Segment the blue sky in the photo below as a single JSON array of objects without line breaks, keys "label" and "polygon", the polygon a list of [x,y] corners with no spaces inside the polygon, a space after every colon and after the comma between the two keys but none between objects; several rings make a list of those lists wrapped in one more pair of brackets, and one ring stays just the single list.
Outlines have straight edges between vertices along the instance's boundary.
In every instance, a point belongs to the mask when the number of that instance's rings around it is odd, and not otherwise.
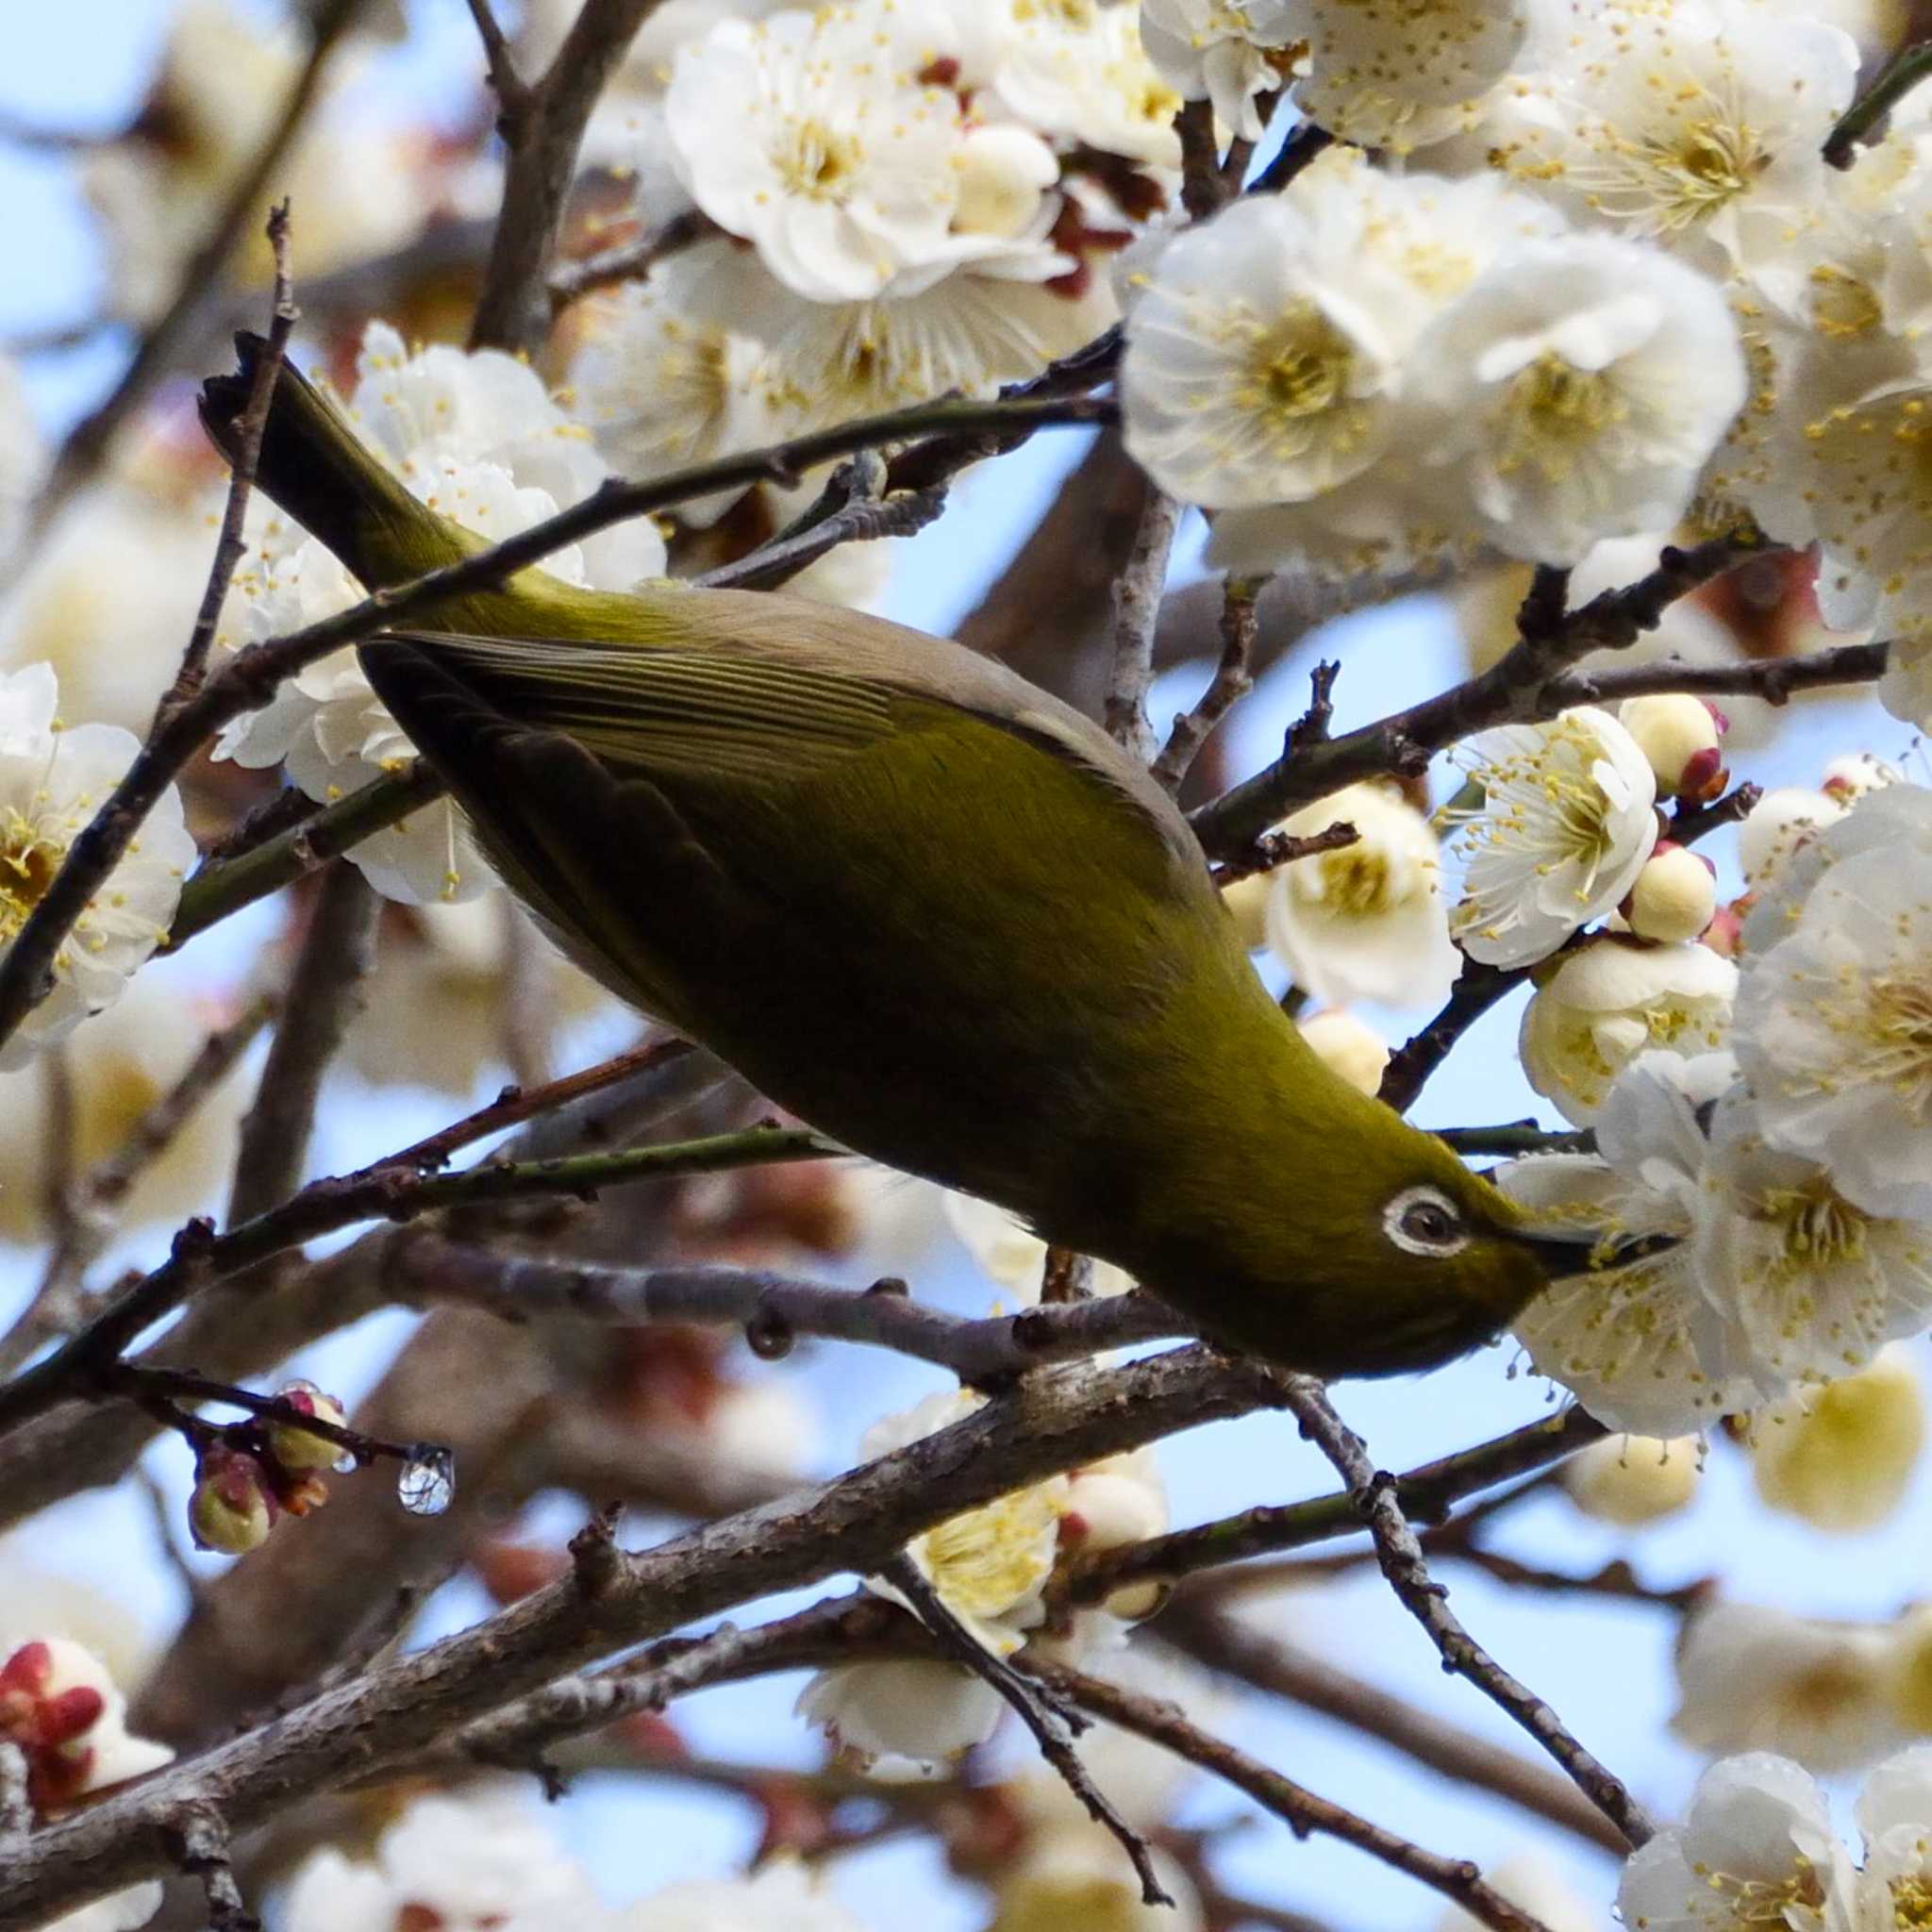
[{"label": "blue sky", "polygon": [[[1511,1522],[1508,1546],[1580,1571],[1628,1551],[1645,1574],[1666,1582],[1721,1570],[1740,1594],[1833,1615],[1885,1615],[1926,1588],[1932,1494],[1922,1475],[1901,1517],[1881,1533],[1829,1541],[1757,1507],[1740,1457],[1718,1447],[1695,1509],[1636,1542],[1584,1523],[1558,1501],[1538,1502]],[[1548,1695],[1581,1738],[1664,1814],[1679,1807],[1696,1774],[1696,1760],[1668,1740],[1670,1623],[1657,1611],[1623,1603],[1521,1599],[1480,1579],[1451,1574],[1457,1609],[1508,1667]],[[1611,1870],[1490,1801],[1471,1797],[1309,1715],[1252,1702],[1236,1722],[1240,1740],[1325,1793],[1384,1819],[1433,1848],[1491,1860],[1537,1843],[1549,1846],[1596,1898],[1608,1900]],[[0,69],[0,111],[29,124],[88,129],[111,127],[138,99],[166,11],[163,0],[86,0],[79,7],[9,8]],[[711,1795],[592,1780],[558,1817],[617,1899],[670,1878],[717,1872],[750,1848],[743,1808]],[[92,311],[101,270],[84,211],[61,160],[0,143],[0,223],[16,273],[0,283],[0,340],[58,326]],[[1074,449],[1066,441],[1035,447],[970,482],[941,526],[908,549],[898,569],[896,615],[941,629],[969,602],[986,569],[1016,542]],[[1550,1395],[1495,1349],[1425,1379],[1347,1387],[1341,1405],[1389,1467],[1440,1454],[1543,1412]],[[1445,1680],[1423,1635],[1369,1575],[1281,1612],[1301,1640],[1483,1734],[1515,1743],[1514,1729],[1466,1685]],[[1271,1822],[1227,1840],[1229,1876],[1241,1888],[1334,1913],[1350,1927],[1423,1925],[1437,1915],[1432,1898],[1377,1865],[1319,1840],[1298,1845]],[[1177,1522],[1329,1488],[1325,1467],[1285,1421],[1270,1417],[1192,1433],[1163,1452]],[[1334,627],[1322,648],[1343,658],[1337,724],[1344,727],[1436,688],[1456,675],[1459,654],[1441,608],[1415,603]],[[144,1512],[125,1497],[90,1497],[65,1511],[36,1553],[103,1579],[159,1624],[175,1607]],[[849,1456],[862,1423],[934,1387],[931,1372],[878,1354],[824,1348],[765,1372],[801,1377],[821,1400],[830,1457]],[[1534,1109],[1510,1057],[1514,1008],[1482,1022],[1427,1096],[1421,1116],[1432,1124],[1508,1119]],[[788,1716],[791,1689],[754,1686],[700,1696],[678,1713],[705,1748],[808,1762],[817,1743]],[[1824,756],[1862,743],[1895,755],[1903,734],[1892,723],[1837,706],[1803,713],[1772,758],[1742,761],[1740,774],[1768,781],[1813,776]],[[396,92],[448,99],[475,62],[460,4],[436,0],[414,8],[416,39],[385,76]],[[317,1160],[346,1164],[441,1121],[448,1108],[425,1096],[375,1101],[351,1091],[330,1117]],[[125,343],[113,339],[29,364],[38,408],[57,427],[109,380]],[[894,1845],[846,1863],[840,1885],[881,1928],[903,1910],[904,1887],[932,1876],[929,1853]],[[391,1314],[313,1354],[303,1370],[347,1394],[367,1384],[409,1324]],[[1264,758],[1305,696],[1305,660],[1278,672],[1246,712],[1247,755]],[[977,1924],[980,1908],[955,1889],[927,1921],[939,1932]],[[921,1282],[922,1291],[958,1301],[983,1292],[950,1263]],[[1190,1807],[1201,1821],[1241,1814],[1231,1793],[1202,1785]],[[444,1624],[476,1613],[478,1602],[458,1590],[438,1607]],[[185,1458],[172,1443],[158,1451],[155,1466],[178,1486]],[[0,1275],[0,1297],[25,1286],[18,1262]]]}]

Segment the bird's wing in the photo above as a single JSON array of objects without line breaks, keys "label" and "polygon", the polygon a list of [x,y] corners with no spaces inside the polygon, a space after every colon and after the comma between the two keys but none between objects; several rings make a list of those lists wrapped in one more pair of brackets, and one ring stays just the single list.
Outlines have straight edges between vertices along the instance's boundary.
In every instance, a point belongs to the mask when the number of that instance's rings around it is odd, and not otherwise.
[{"label": "bird's wing", "polygon": [[[442,632],[397,634],[432,656],[508,718],[564,733],[619,771],[775,783],[811,776],[841,758],[908,730],[956,728],[969,719],[1016,735],[1093,780],[1184,865],[1202,868],[1200,849],[1183,817],[1158,785],[1092,722],[999,665],[958,644],[874,618],[803,599],[762,593],[663,589],[650,600],[654,636],[672,640],[702,628],[702,643],[489,637]],[[364,652],[379,692],[380,639]]]}]

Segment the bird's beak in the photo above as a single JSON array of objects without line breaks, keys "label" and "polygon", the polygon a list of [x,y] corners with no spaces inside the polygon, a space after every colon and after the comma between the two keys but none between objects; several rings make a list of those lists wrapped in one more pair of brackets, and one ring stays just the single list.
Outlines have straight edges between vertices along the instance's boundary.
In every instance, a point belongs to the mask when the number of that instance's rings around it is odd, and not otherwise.
[{"label": "bird's beak", "polygon": [[1612,1269],[1668,1251],[1679,1245],[1678,1239],[1659,1234],[1631,1239],[1606,1249],[1600,1234],[1579,1230],[1573,1234],[1518,1232],[1513,1237],[1517,1243],[1535,1255],[1550,1280]]}]

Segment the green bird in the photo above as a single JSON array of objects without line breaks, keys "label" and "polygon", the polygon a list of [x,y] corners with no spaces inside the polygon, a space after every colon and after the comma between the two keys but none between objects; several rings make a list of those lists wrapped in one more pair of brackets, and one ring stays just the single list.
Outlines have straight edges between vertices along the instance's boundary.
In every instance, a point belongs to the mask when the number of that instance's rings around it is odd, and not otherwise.
[{"label": "green bird", "polygon": [[[1002,1205],[1046,1240],[1114,1262],[1218,1341],[1318,1375],[1378,1374],[1429,1367],[1494,1337],[1579,1249],[1538,1240],[1507,1199],[1438,1141],[1343,1082],[1309,1048],[1256,975],[1187,821],[1147,772],[1087,718],[987,658],[887,621],[783,594],[644,584],[632,593],[595,592],[528,568],[495,590],[454,598],[358,647],[370,683],[453,793],[509,888],[575,960],[620,997],[714,1051],[770,1098],[859,1154]],[[414,498],[306,380],[284,369],[261,441],[258,485],[375,590],[486,547]],[[242,337],[242,372],[204,385],[203,421],[232,459],[260,342]]]}]

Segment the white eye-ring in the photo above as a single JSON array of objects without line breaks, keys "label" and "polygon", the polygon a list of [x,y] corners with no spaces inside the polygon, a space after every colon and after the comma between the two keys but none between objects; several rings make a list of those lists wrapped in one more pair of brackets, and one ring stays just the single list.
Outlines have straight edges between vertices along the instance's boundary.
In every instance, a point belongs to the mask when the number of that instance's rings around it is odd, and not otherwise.
[{"label": "white eye-ring", "polygon": [[1383,1228],[1392,1243],[1407,1254],[1438,1257],[1454,1255],[1467,1246],[1472,1237],[1457,1206],[1443,1191],[1432,1186],[1421,1185],[1404,1191],[1388,1203],[1383,1211]]}]

